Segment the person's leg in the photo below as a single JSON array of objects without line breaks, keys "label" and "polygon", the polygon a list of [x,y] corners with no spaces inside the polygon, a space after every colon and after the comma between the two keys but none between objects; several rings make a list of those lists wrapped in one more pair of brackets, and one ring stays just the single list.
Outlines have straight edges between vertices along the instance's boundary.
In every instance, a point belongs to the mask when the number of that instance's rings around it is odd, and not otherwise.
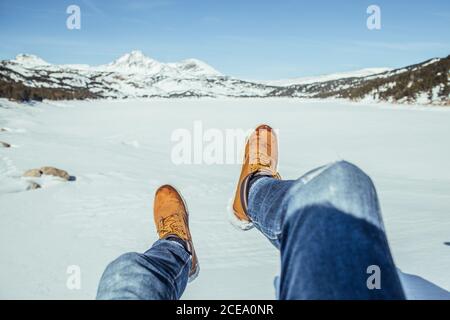
[{"label": "person's leg", "polygon": [[199,272],[199,265],[189,227],[189,217],[186,205],[180,193],[173,187],[169,185],[162,185],[156,192],[154,202],[154,220],[159,239],[152,247],[143,254],[135,253],[126,253],[108,265],[100,281],[97,295],[97,299],[139,299],[150,300],[161,299],[168,300],[180,298],[186,287],[187,282],[195,279]]},{"label": "person's leg", "polygon": [[166,240],[159,240],[148,250],[142,254],[133,252],[124,254],[109,264],[102,276],[98,289],[97,295],[97,299],[104,300],[123,300],[127,299],[150,300],[176,300],[180,298],[186,287],[188,280],[189,271],[191,270],[191,256],[181,244],[174,241]]},{"label": "person's leg", "polygon": [[328,166],[323,166],[310,171],[297,180],[281,180],[266,176],[256,176],[251,179],[249,183],[248,206],[248,215],[251,219],[253,225],[259,230],[279,249],[284,219],[286,211],[285,205],[288,203],[284,200],[287,193],[294,184],[299,185],[303,185],[323,171]]},{"label": "person's leg", "polygon": [[[295,181],[282,181],[268,177],[258,177],[250,182],[250,189],[248,199],[248,214],[256,228],[262,231],[281,252],[281,274],[279,292],[279,299],[405,299],[404,293],[393,261],[385,234],[376,192],[372,182],[368,176],[357,167],[345,161],[340,161],[313,171]],[[381,288],[369,290],[367,283],[369,276],[368,267],[376,265],[380,270]]]}]

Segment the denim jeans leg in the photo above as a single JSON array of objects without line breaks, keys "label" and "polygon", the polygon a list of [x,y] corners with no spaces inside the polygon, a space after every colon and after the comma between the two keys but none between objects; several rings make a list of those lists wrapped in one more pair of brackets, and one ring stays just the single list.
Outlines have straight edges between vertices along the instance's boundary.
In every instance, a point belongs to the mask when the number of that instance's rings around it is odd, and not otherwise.
[{"label": "denim jeans leg", "polygon": [[[249,194],[249,213],[256,227],[260,230],[281,250],[281,275],[279,283],[279,299],[405,299],[404,294],[390,251],[385,233],[376,191],[370,178],[356,166],[344,161],[341,161],[316,169],[296,181],[281,181],[270,178],[261,178],[253,184]],[[374,267],[379,274],[380,288],[374,288],[370,283]]]},{"label": "denim jeans leg", "polygon": [[97,299],[102,300],[125,300],[129,299],[138,300],[179,300],[185,289],[188,281],[188,277],[191,266],[191,255],[178,243],[174,241],[164,240],[158,240],[152,247],[143,254],[131,252],[122,255],[108,265],[101,278],[97,294]]}]

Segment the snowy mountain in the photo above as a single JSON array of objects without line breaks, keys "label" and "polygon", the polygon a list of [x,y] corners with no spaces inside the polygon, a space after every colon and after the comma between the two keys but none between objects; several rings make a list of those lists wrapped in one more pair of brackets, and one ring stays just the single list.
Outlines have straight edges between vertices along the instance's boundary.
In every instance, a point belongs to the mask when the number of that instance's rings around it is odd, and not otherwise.
[{"label": "snowy mountain", "polygon": [[141,51],[133,51],[122,56],[116,60],[104,66],[100,66],[99,69],[122,72],[127,73],[132,73],[136,72],[141,73],[155,74],[162,71],[164,65],[157,61],[148,57],[144,56]]},{"label": "snowy mountain", "polygon": [[49,63],[40,58],[35,55],[27,54],[20,54],[18,55],[17,55],[15,60],[12,60],[15,62],[24,66],[30,67],[45,66],[49,65]]},{"label": "snowy mountain", "polygon": [[450,105],[450,55],[445,58],[434,58],[421,63],[401,68],[363,77],[357,77],[345,78],[323,82],[319,82],[281,87],[270,93],[275,96],[298,97],[306,97],[323,99],[326,98],[341,98],[355,100],[387,101],[394,103],[404,103],[409,104],[414,103],[444,105]]},{"label": "snowy mountain", "polygon": [[365,68],[359,70],[329,74],[322,75],[318,76],[306,77],[295,78],[275,80],[263,81],[263,83],[270,85],[280,86],[284,86],[304,84],[308,84],[318,82],[323,82],[347,78],[364,77],[376,74],[384,73],[384,72],[392,70],[391,68]]},{"label": "snowy mountain", "polygon": [[195,59],[187,59],[177,63],[169,64],[168,65],[178,70],[182,73],[188,73],[194,76],[222,76],[222,74],[207,64],[199,60]]},{"label": "snowy mountain", "polygon": [[192,59],[171,63],[163,63],[146,56],[140,51],[132,51],[105,65],[91,66],[81,64],[71,65],[59,65],[49,64],[37,56],[20,54],[13,60],[0,60],[0,96],[16,100],[40,100],[44,99],[59,100],[63,99],[126,98],[140,98],[163,97],[168,98],[191,97],[285,97],[308,98],[342,98],[356,100],[388,101],[395,103],[415,103],[449,105],[449,83],[450,57],[432,59],[416,65],[394,70],[382,68],[373,68],[315,77],[266,82],[247,81],[223,75],[206,63],[196,59]]},{"label": "snowy mountain", "polygon": [[266,85],[244,81],[225,76],[204,62],[196,59],[190,59],[172,63],[162,63],[146,56],[141,51],[133,51],[122,56],[109,64],[96,66],[78,65],[51,65],[34,56],[24,59],[21,54],[14,60],[0,61],[0,96],[18,100],[65,99],[104,98],[157,97],[197,97],[206,96],[215,97],[219,96],[240,97],[252,96],[259,97],[267,96],[274,88]]},{"label": "snowy mountain", "polygon": [[137,73],[156,74],[162,72],[164,68],[163,64],[155,60],[145,56],[141,51],[131,51],[133,52],[124,55],[109,64],[103,66],[99,66],[98,70],[113,71],[128,73]]},{"label": "snowy mountain", "polygon": [[92,70],[101,71],[108,71],[126,74],[164,75],[170,77],[187,77],[216,76],[222,76],[219,72],[207,64],[197,59],[188,59],[180,62],[172,63],[163,63],[146,56],[140,50],[136,50],[122,56],[114,61],[106,65],[101,65],[97,67],[93,67]]}]

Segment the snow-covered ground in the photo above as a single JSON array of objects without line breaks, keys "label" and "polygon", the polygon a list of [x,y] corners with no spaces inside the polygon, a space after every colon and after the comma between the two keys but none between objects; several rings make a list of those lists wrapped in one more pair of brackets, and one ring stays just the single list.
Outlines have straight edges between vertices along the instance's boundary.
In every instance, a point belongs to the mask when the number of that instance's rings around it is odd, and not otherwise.
[{"label": "snow-covered ground", "polygon": [[[450,148],[450,108],[376,106],[330,101],[305,101],[293,99],[195,99],[173,100],[156,100],[79,101],[38,103],[31,106],[0,100],[0,127],[9,130],[0,134],[0,140],[12,144],[12,148],[0,148],[0,298],[61,298],[65,299],[94,298],[99,278],[108,262],[126,251],[145,251],[157,239],[152,220],[153,191],[161,184],[172,183],[182,192],[190,207],[192,232],[202,268],[198,279],[188,286],[183,298],[197,299],[234,298],[274,298],[273,279],[279,269],[279,254],[258,231],[240,232],[228,223],[226,208],[239,171],[239,165],[175,165],[170,157],[174,143],[170,137],[176,128],[193,129],[195,120],[202,120],[203,129],[249,129],[265,121],[279,130],[281,173],[284,178],[296,178],[308,170],[336,159],[346,159],[362,167],[374,180],[378,189],[391,248],[409,298],[437,298],[450,299]],[[20,176],[25,170],[46,165],[64,169],[77,178],[75,182],[64,182],[48,178],[41,179],[42,189],[25,191],[26,181]],[[67,267],[75,264],[81,268],[81,290],[69,290],[66,285]]]}]

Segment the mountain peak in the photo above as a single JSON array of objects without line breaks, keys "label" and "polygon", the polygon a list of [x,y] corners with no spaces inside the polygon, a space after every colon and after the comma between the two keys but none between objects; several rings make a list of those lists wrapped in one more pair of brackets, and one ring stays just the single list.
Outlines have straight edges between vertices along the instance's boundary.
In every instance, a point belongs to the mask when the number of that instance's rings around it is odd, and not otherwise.
[{"label": "mountain peak", "polygon": [[100,69],[105,69],[109,71],[115,71],[123,73],[135,73],[151,75],[156,74],[163,74],[167,76],[187,76],[191,77],[202,76],[217,76],[221,75],[218,71],[201,60],[195,59],[187,59],[180,62],[170,63],[163,63],[149,57],[139,50],[134,50],[123,55],[109,64],[100,67]]},{"label": "mountain peak", "polygon": [[149,59],[152,60],[154,60],[144,55],[142,51],[138,50],[134,50],[129,53],[127,53],[118,58],[116,61],[125,61],[123,60],[130,61],[140,61]]},{"label": "mountain peak", "polygon": [[34,66],[49,65],[49,63],[39,57],[35,55],[29,54],[18,54],[15,59],[14,61],[23,65],[30,66]]},{"label": "mountain peak", "polygon": [[107,65],[108,69],[114,69],[120,71],[128,71],[133,72],[146,70],[147,71],[151,70],[156,71],[161,69],[161,64],[157,61],[146,56],[140,50],[134,50],[129,53],[123,55],[111,63]]},{"label": "mountain peak", "polygon": [[129,54],[133,56],[144,56],[143,52],[140,50],[132,50]]}]

